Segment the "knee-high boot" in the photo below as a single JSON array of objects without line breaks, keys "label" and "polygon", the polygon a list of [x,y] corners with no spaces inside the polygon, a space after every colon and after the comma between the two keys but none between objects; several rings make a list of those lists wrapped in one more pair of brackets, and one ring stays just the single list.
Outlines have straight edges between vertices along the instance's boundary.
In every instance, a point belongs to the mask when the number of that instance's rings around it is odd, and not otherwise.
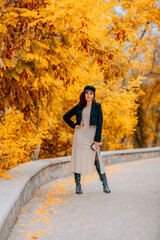
[{"label": "knee-high boot", "polygon": [[76,193],[78,194],[82,194],[81,183],[80,185],[81,178],[81,174],[79,173],[74,173],[75,180],[76,184]]},{"label": "knee-high boot", "polygon": [[102,180],[103,187],[103,191],[106,193],[110,193],[111,191],[108,186],[106,174],[105,173],[101,174],[100,169],[100,165],[99,160],[95,160],[95,163],[96,169],[99,175],[101,182]]}]

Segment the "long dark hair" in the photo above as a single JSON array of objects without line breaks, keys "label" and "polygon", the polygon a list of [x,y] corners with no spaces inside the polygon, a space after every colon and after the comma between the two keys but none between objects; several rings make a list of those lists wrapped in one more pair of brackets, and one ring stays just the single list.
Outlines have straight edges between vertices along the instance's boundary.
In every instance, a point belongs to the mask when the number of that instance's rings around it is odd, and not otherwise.
[{"label": "long dark hair", "polygon": [[[78,104],[79,104],[80,108],[82,108],[83,109],[86,105],[87,103],[85,97],[85,91],[83,91],[80,95],[80,100]],[[94,97],[93,101],[95,102],[95,94],[94,92]]]}]

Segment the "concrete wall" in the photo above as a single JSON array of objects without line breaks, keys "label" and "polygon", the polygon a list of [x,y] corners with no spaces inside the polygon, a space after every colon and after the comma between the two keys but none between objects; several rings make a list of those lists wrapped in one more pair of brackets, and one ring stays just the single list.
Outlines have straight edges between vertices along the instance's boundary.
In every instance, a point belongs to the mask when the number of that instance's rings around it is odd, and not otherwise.
[{"label": "concrete wall", "polygon": [[105,151],[101,152],[102,156],[103,156],[103,160],[105,165],[118,163],[121,162],[132,161],[139,160],[147,158],[152,158],[160,156],[160,147],[156,147],[154,148],[143,148],[139,149],[125,150],[109,151]]},{"label": "concrete wall", "polygon": [[[71,157],[65,157],[50,159],[46,159],[30,162],[18,166],[12,169],[10,173],[14,178],[8,180],[2,179],[0,182],[0,240],[6,240],[10,231],[13,226],[20,209],[25,203],[31,199],[33,194],[37,189],[37,188],[53,179],[69,176],[71,173],[70,167],[70,163]],[[160,147],[156,148],[150,148],[142,149],[126,150],[101,152],[105,165],[118,163],[121,162],[140,160],[146,158],[151,158],[160,156]]]}]

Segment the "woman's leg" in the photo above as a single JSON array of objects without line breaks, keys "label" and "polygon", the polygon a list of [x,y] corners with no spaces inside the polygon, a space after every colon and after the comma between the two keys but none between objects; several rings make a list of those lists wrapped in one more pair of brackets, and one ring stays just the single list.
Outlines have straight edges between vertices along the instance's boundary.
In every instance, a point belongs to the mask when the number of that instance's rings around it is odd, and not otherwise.
[{"label": "woman's leg", "polygon": [[82,194],[81,183],[80,185],[81,178],[81,174],[79,173],[75,173],[74,171],[74,175],[76,184],[76,193],[78,194]]},{"label": "woman's leg", "polygon": [[100,167],[99,159],[98,158],[97,152],[96,150],[95,163],[96,169],[99,175],[100,180],[102,181],[103,187],[103,191],[107,193],[110,193],[111,191],[108,186],[106,174],[105,173],[101,174]]}]

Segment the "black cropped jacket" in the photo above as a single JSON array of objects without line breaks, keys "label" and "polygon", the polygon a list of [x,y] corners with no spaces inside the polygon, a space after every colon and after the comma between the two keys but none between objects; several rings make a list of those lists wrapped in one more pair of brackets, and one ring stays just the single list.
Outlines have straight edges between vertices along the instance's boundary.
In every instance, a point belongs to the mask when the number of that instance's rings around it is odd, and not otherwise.
[{"label": "black cropped jacket", "polygon": [[[94,141],[99,142],[101,141],[102,126],[103,122],[103,116],[101,106],[101,104],[93,101],[92,102],[90,116],[90,125],[96,125],[96,131],[94,139]],[[74,129],[76,125],[80,125],[82,117],[82,110],[84,110],[80,108],[78,104],[77,104],[63,116],[64,121],[71,127]],[[75,115],[76,115],[76,123],[73,122],[70,118]]]}]

